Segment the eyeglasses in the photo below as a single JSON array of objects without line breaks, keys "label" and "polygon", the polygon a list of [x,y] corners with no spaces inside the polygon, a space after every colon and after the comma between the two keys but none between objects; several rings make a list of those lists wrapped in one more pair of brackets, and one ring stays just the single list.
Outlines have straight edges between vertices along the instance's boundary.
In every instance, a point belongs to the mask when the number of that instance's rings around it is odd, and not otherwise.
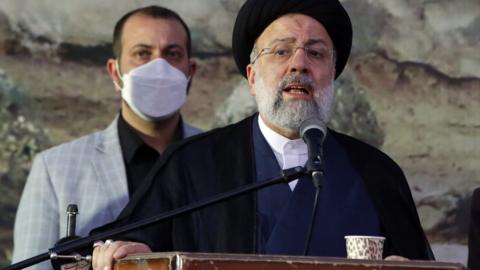
[{"label": "eyeglasses", "polygon": [[296,47],[285,45],[281,45],[271,48],[264,48],[255,56],[251,62],[253,64],[262,56],[269,55],[271,59],[269,60],[279,63],[285,62],[291,58],[295,54],[298,49],[303,49],[307,57],[311,62],[316,63],[321,63],[333,59],[333,55],[329,49],[323,47],[307,46],[302,46]]}]

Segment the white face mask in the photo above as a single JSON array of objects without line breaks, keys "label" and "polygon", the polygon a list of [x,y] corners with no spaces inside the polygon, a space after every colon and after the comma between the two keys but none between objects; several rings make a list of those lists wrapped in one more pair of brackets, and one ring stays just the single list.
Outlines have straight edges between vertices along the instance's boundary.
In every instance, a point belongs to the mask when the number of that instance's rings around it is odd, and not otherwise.
[{"label": "white face mask", "polygon": [[[121,93],[123,99],[138,116],[147,121],[158,121],[167,118],[177,112],[186,101],[188,84],[190,78],[187,78],[184,73],[171,65],[165,59],[159,58],[135,68],[123,75],[118,74],[124,84]],[[118,61],[116,61],[117,69],[119,71]]]}]

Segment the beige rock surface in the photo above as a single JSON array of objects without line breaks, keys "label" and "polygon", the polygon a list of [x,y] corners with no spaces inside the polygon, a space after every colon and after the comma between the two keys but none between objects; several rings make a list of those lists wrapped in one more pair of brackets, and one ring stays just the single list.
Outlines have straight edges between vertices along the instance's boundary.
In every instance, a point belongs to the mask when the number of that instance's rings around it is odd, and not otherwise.
[{"label": "beige rock surface", "polygon": [[182,0],[171,1],[165,0],[148,1],[108,0],[99,1],[93,0],[71,1],[43,0],[1,0],[0,5],[0,10],[6,14],[14,31],[18,32],[24,38],[23,42],[30,45],[35,50],[35,44],[29,44],[29,39],[41,37],[48,39],[54,44],[71,43],[86,46],[93,46],[111,42],[112,31],[115,23],[121,16],[131,10],[142,6],[155,5],[161,5],[175,10],[191,26],[192,36],[196,43],[195,49],[204,52],[222,51],[230,47],[231,39],[231,31],[236,13],[243,2],[242,0],[204,0],[200,1]]}]

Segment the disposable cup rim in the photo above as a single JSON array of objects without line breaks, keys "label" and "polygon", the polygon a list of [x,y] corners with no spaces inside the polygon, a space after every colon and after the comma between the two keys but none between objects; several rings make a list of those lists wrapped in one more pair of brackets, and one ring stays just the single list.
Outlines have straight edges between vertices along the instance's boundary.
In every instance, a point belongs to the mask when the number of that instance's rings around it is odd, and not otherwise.
[{"label": "disposable cup rim", "polygon": [[343,237],[346,239],[351,239],[358,238],[367,239],[365,238],[371,239],[384,240],[387,238],[380,236],[374,236],[358,235],[348,235]]}]

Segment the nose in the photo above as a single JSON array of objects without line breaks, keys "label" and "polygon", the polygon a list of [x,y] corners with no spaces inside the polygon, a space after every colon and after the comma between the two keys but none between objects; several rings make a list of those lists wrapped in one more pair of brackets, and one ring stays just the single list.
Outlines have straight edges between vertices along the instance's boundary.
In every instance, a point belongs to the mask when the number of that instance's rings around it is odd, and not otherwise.
[{"label": "nose", "polygon": [[163,58],[162,53],[160,50],[153,50],[152,54],[151,55],[151,60],[154,60],[158,58]]},{"label": "nose", "polygon": [[294,51],[290,59],[289,68],[289,72],[294,73],[307,73],[308,71],[308,61],[306,53],[304,48],[300,47],[299,47],[294,50]]}]

